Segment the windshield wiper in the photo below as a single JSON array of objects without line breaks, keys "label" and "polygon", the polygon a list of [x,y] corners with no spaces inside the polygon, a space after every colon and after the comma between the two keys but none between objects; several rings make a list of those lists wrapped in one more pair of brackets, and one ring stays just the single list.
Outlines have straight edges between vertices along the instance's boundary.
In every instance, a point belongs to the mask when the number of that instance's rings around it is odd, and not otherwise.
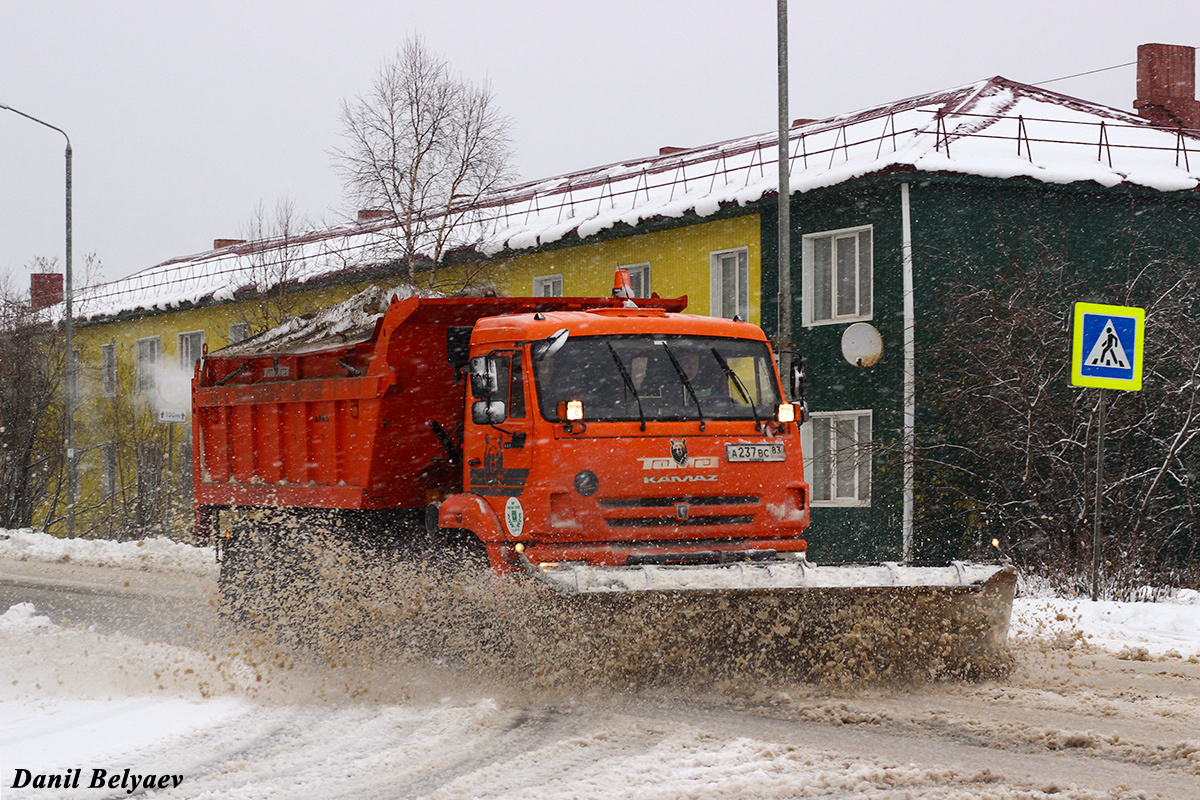
[{"label": "windshield wiper", "polygon": [[747,390],[739,376],[731,369],[726,360],[715,347],[710,350],[725,373],[733,382],[742,398],[751,409],[755,420],[756,432],[761,432],[763,427],[756,406],[751,400]]},{"label": "windshield wiper", "polygon": [[690,381],[667,343],[663,342],[662,344],[674,368],[681,380],[687,392],[695,404],[697,409],[701,432],[705,430],[705,422],[701,405],[697,395]]},{"label": "windshield wiper", "polygon": [[644,432],[647,428],[647,424],[640,397],[635,386],[631,376],[616,351],[610,343],[606,342],[607,347],[622,376],[625,385],[634,397],[639,411],[639,418],[641,423],[640,430]]}]

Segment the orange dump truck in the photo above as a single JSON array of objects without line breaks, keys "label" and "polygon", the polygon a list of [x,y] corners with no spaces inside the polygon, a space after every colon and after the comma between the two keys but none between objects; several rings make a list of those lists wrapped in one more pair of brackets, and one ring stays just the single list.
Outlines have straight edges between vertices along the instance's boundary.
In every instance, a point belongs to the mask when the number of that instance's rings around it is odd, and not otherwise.
[{"label": "orange dump truck", "polygon": [[810,504],[801,455],[804,376],[796,369],[787,401],[770,345],[760,328],[747,322],[682,314],[687,300],[602,298],[393,298],[377,294],[360,296],[310,319],[205,355],[198,366],[194,386],[194,481],[198,533],[215,538],[223,510],[252,508],[329,509],[436,548],[440,540],[471,544],[498,574],[529,573],[562,593],[777,591],[911,586],[973,591],[1004,582],[1011,606],[1011,568],[961,563],[940,567],[888,565],[814,566],[804,559]]}]

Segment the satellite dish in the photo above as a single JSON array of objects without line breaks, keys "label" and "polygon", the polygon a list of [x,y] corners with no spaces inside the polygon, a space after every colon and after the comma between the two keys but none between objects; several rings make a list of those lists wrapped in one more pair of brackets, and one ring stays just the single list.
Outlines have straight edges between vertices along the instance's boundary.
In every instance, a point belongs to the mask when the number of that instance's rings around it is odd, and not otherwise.
[{"label": "satellite dish", "polygon": [[875,365],[881,357],[883,344],[881,335],[875,327],[868,323],[860,322],[848,326],[843,334],[841,344],[843,357],[852,365],[860,367],[870,367]]}]

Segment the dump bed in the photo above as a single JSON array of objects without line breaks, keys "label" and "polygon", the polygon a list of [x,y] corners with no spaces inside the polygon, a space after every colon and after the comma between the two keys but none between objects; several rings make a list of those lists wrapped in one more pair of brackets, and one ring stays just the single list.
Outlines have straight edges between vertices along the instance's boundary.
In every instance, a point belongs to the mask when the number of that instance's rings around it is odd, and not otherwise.
[{"label": "dump bed", "polygon": [[[466,383],[460,371],[472,327],[481,317],[619,306],[622,301],[609,298],[397,298],[372,315],[371,300],[365,293],[321,314],[313,336],[297,325],[205,355],[198,367],[193,389],[194,482],[196,506],[274,506],[359,509],[417,508],[446,493],[461,491],[461,466],[457,452],[461,442]],[[679,312],[687,300],[654,300],[643,304]]]}]

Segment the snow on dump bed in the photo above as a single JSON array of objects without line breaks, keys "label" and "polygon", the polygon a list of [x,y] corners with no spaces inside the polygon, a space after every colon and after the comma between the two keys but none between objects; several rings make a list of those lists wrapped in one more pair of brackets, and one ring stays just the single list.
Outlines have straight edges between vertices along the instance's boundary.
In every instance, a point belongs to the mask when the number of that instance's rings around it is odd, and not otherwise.
[{"label": "snow on dump bed", "polygon": [[361,343],[371,338],[377,322],[386,312],[393,300],[405,300],[412,296],[429,297],[441,297],[440,293],[427,290],[418,290],[408,285],[402,285],[389,289],[372,286],[342,302],[319,311],[299,316],[259,335],[228,346],[213,353],[225,356],[276,354],[294,354],[318,350],[331,346]]}]

